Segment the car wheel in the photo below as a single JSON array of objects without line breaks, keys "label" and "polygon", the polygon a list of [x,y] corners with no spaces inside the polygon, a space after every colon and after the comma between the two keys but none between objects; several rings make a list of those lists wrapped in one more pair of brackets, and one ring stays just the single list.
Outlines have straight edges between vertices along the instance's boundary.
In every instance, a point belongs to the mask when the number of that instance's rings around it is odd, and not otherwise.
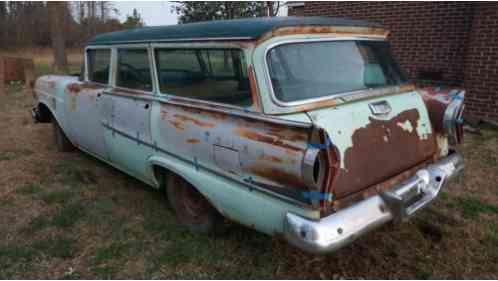
[{"label": "car wheel", "polygon": [[221,214],[212,206],[208,200],[189,183],[178,176],[174,175],[168,176],[166,188],[167,196],[171,206],[175,212],[177,218],[181,224],[191,231],[194,232],[214,235],[223,233],[225,228],[224,225],[224,220]]},{"label": "car wheel", "polygon": [[65,134],[55,118],[52,119],[53,127],[54,139],[55,145],[58,151],[63,152],[68,152],[73,151],[76,149],[75,148],[69,140]]}]

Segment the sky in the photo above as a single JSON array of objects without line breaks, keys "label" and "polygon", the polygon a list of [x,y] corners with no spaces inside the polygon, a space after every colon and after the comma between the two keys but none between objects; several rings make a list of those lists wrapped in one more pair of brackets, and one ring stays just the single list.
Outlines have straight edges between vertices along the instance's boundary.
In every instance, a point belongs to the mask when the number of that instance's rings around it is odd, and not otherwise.
[{"label": "sky", "polygon": [[[125,21],[127,15],[131,15],[133,12],[133,8],[136,8],[138,12],[141,16],[147,26],[164,25],[172,25],[177,24],[177,16],[175,12],[171,12],[171,7],[175,4],[168,1],[112,1],[114,7],[118,9],[120,13],[118,17],[121,22]],[[287,15],[287,7],[282,7],[279,12],[279,15]]]},{"label": "sky", "polygon": [[121,22],[125,21],[127,15],[131,15],[133,13],[133,9],[136,8],[138,12],[141,16],[147,26],[164,25],[170,25],[177,24],[177,16],[175,12],[171,12],[170,8],[172,4],[167,1],[125,1],[113,1],[114,7],[118,9],[120,14],[119,13],[118,17]]}]

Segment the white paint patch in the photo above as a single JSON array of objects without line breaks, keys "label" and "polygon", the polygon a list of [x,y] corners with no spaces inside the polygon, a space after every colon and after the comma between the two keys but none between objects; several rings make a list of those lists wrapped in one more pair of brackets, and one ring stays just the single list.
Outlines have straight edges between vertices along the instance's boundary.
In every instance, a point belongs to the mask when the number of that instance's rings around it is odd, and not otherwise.
[{"label": "white paint patch", "polygon": [[409,120],[407,120],[403,123],[399,122],[396,124],[404,130],[409,132],[409,133],[413,132],[413,128]]}]

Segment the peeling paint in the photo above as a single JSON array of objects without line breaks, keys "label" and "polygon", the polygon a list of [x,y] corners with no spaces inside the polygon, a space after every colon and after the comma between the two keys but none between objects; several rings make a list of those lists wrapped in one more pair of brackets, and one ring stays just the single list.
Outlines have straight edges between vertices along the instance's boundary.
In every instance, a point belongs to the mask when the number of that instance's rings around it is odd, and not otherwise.
[{"label": "peeling paint", "polygon": [[399,122],[396,124],[404,130],[410,133],[413,131],[413,128],[410,121],[408,120],[404,121],[406,122]]}]

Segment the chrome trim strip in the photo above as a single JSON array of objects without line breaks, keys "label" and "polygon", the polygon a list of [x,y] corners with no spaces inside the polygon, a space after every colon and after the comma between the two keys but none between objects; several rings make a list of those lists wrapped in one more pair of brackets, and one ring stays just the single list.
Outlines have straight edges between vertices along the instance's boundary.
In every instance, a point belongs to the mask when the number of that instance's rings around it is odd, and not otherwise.
[{"label": "chrome trim strip", "polygon": [[358,203],[319,220],[310,220],[288,212],[284,221],[284,235],[288,242],[304,250],[315,254],[332,252],[350,243],[360,236],[392,220],[403,221],[414,215],[416,211],[426,206],[436,198],[441,188],[448,184],[454,178],[463,174],[464,165],[462,156],[455,153],[418,171],[414,176],[385,192],[368,198]]},{"label": "chrome trim strip", "polygon": [[87,46],[98,46],[105,45],[128,44],[148,43],[169,42],[194,42],[217,41],[242,41],[255,40],[255,38],[249,37],[206,37],[204,38],[198,38],[176,39],[159,39],[155,40],[151,39],[147,40],[129,40],[117,41],[113,41],[114,43],[109,42],[105,42],[94,44],[90,44]]},{"label": "chrome trim strip", "polygon": [[[326,38],[300,39],[291,39],[278,42],[268,45],[265,50],[264,55],[264,62],[265,66],[263,68],[265,72],[265,77],[269,85],[270,98],[277,106],[284,107],[291,107],[298,106],[311,103],[337,99],[344,97],[363,93],[367,93],[371,91],[371,89],[364,89],[336,94],[329,96],[320,97],[297,101],[289,102],[285,102],[281,101],[276,97],[271,80],[269,71],[269,67],[267,59],[268,57],[268,52],[272,49],[278,46],[289,44],[303,43],[314,42],[322,42],[345,41],[386,41],[386,38],[379,38],[356,36],[358,37],[348,37]],[[390,88],[394,86],[383,87],[386,88]]]}]

